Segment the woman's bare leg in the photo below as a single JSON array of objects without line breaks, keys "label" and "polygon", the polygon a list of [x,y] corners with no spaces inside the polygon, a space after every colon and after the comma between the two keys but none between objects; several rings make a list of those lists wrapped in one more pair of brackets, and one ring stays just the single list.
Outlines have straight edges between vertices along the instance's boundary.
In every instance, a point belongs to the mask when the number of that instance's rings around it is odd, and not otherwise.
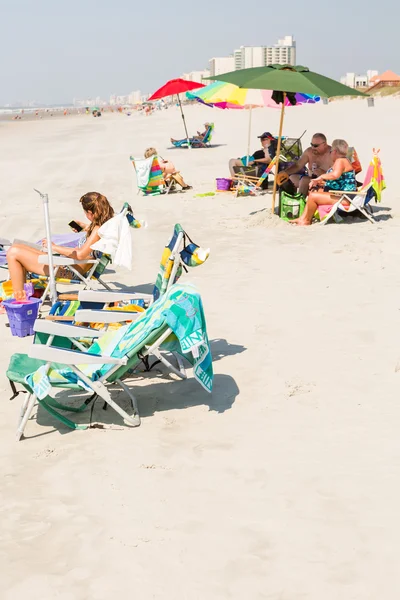
[{"label": "woman's bare leg", "polygon": [[239,159],[231,159],[229,162],[229,167],[230,173],[232,177],[235,177],[236,174],[234,170],[234,167],[238,167],[242,166],[242,161]]},{"label": "woman's bare leg", "polygon": [[188,185],[184,180],[180,173],[175,173],[170,177],[183,188],[188,187]]},{"label": "woman's bare leg", "polygon": [[337,200],[328,192],[311,192],[308,197],[305,209],[302,216],[300,218],[293,221],[291,221],[297,225],[304,225],[306,226],[311,225],[312,220],[316,210],[317,210],[318,206],[325,205],[331,205],[335,204]]},{"label": "woman's bare leg", "polygon": [[21,245],[12,245],[7,253],[7,260],[13,289],[14,297],[18,299],[24,297],[24,284],[26,281],[26,272],[33,272],[42,275],[48,275],[48,269],[47,265],[40,264],[38,258],[42,253],[29,247]]}]

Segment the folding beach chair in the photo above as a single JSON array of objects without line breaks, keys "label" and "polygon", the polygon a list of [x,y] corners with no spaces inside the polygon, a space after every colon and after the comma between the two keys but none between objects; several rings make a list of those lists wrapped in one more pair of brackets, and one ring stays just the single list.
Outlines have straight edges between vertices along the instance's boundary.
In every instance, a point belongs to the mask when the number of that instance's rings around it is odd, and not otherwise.
[{"label": "folding beach chair", "polygon": [[[45,344],[33,343],[28,354],[13,354],[7,373],[10,382],[22,384],[28,392],[22,407],[17,433],[17,441],[21,438],[36,401],[54,416],[73,429],[86,429],[88,425],[78,425],[61,414],[57,410],[80,412],[88,407],[99,396],[118,413],[130,425],[134,427],[141,424],[136,399],[122,380],[130,371],[138,366],[145,357],[163,347],[168,351],[182,353],[194,367],[194,377],[210,393],[213,381],[212,362],[201,298],[193,287],[175,286],[148,309],[141,319],[114,331],[105,333],[86,328],[64,325],[41,320],[35,321],[35,332],[49,336]],[[61,404],[49,396],[52,389],[87,390],[92,396],[77,408]],[[113,400],[107,386],[115,382],[129,395],[133,411],[131,416]],[[87,351],[82,344],[82,337],[96,340]],[[66,348],[65,340],[71,344]],[[59,346],[61,338],[65,342]],[[174,371],[183,378],[178,370]]]},{"label": "folding beach chair", "polygon": [[[194,138],[194,137],[189,139],[190,146],[193,148],[202,148],[211,147],[211,144],[210,144],[215,126],[214,123],[210,123],[208,126],[203,139],[201,140]],[[188,147],[188,141],[185,137],[185,139],[172,141],[172,144],[176,147],[180,148],[184,147]]]},{"label": "folding beach chair", "polygon": [[143,192],[144,196],[168,193],[172,184],[172,180],[168,185],[165,181],[158,157],[156,154],[148,158],[140,158],[136,159],[131,155],[130,159],[135,170],[137,181],[138,193]]},{"label": "folding beach chair", "polygon": [[233,182],[233,190],[236,197],[240,195],[257,195],[265,192],[263,185],[274,167],[276,163],[276,156],[268,165],[261,177],[255,177],[246,173],[248,172],[239,172],[232,178]]},{"label": "folding beach chair", "polygon": [[[162,255],[159,269],[152,294],[132,293],[121,292],[114,290],[106,292],[100,291],[82,290],[74,300],[78,300],[80,304],[75,316],[76,321],[86,323],[101,323],[108,324],[119,323],[140,318],[141,314],[135,307],[135,303],[141,303],[146,308],[166,294],[173,284],[177,283],[183,272],[189,268],[201,265],[209,258],[210,249],[203,249],[193,242],[180,224],[176,224],[172,235],[165,247]],[[124,312],[119,312],[107,310],[112,306],[119,303],[126,304]],[[129,305],[133,305],[132,309],[133,315],[129,313]]]},{"label": "folding beach chair", "polygon": [[[106,290],[112,290],[101,278],[105,270],[112,261],[111,255],[98,251],[94,251],[94,258],[91,259],[79,260],[57,255],[53,255],[53,263],[55,267],[55,271],[56,284],[74,285],[75,284],[83,284],[83,289],[96,289],[96,282],[100,283]],[[41,298],[43,304],[47,298],[50,290],[50,285],[49,278],[45,276],[36,274],[30,274],[29,278],[34,280],[38,285],[43,284],[44,292]],[[126,217],[130,226],[134,228],[142,227],[140,222],[136,220],[128,203],[124,203],[123,207],[120,214]],[[57,277],[58,272],[63,267],[67,267],[75,276],[71,279]],[[42,246],[21,240],[16,239],[13,242],[26,245],[42,251]],[[43,255],[39,257],[40,264],[49,264],[48,254],[43,251]],[[89,270],[81,274],[76,267],[78,265],[91,265]],[[2,256],[0,252],[0,260]]]},{"label": "folding beach chair", "polygon": [[[330,193],[338,198],[337,202],[332,206],[319,206],[319,212],[328,212],[321,220],[321,224],[326,224],[333,216],[339,223],[342,219],[340,213],[347,214],[358,210],[361,214],[367,218],[371,223],[375,223],[370,203],[373,198],[376,202],[380,202],[382,193],[386,186],[378,150],[373,149],[373,157],[368,168],[363,185],[358,191],[331,191]],[[353,160],[358,159],[357,154],[354,149],[351,149]],[[347,201],[350,205],[343,205],[343,201]],[[353,166],[357,173],[357,168],[354,161]]]},{"label": "folding beach chair", "polygon": [[[340,212],[349,214],[355,211],[358,211],[372,223],[375,224],[375,221],[373,217],[372,210],[369,205],[371,201],[375,196],[374,191],[371,185],[367,187],[353,192],[349,191],[331,191],[330,194],[337,197],[337,201],[331,208],[328,213],[321,219],[320,224],[325,225],[333,217],[337,223],[343,220],[340,215]],[[351,204],[349,205],[343,205],[344,200]]]}]

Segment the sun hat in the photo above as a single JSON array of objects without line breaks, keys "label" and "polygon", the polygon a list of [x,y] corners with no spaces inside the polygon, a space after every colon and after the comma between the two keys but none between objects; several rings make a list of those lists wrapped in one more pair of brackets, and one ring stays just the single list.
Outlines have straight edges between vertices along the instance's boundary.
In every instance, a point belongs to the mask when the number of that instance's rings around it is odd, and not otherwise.
[{"label": "sun hat", "polygon": [[264,132],[262,135],[258,136],[257,137],[261,139],[268,139],[272,140],[277,139],[269,132]]}]

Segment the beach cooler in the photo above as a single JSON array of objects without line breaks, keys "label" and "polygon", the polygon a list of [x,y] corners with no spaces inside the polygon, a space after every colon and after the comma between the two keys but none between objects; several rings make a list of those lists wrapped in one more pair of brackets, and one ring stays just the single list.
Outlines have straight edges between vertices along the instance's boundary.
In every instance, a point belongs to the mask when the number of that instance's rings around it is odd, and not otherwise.
[{"label": "beach cooler", "polygon": [[300,217],[305,209],[306,201],[302,194],[291,195],[286,192],[282,191],[280,195],[279,206],[279,215],[281,219],[288,221],[296,219]]},{"label": "beach cooler", "polygon": [[3,301],[3,305],[5,306],[11,330],[12,336],[23,337],[34,334],[33,326],[36,319],[37,319],[40,300],[36,298],[30,298],[27,300],[17,301],[13,299]]}]

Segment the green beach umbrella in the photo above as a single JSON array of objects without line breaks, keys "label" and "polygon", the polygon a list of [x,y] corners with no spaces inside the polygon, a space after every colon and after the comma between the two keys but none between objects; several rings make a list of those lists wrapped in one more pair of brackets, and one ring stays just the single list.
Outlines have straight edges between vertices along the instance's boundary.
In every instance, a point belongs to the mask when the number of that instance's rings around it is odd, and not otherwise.
[{"label": "green beach umbrella", "polygon": [[[208,78],[210,80],[216,80],[234,84],[242,88],[273,90],[273,97],[277,104],[282,104],[278,139],[276,172],[278,173],[285,104],[287,98],[290,102],[296,92],[330,98],[344,96],[368,96],[363,93],[342,84],[332,79],[311,71],[306,67],[302,66],[282,65],[276,64],[268,67],[259,67],[239,70]],[[276,177],[274,183],[272,205],[272,212],[275,208],[276,186]]]}]

